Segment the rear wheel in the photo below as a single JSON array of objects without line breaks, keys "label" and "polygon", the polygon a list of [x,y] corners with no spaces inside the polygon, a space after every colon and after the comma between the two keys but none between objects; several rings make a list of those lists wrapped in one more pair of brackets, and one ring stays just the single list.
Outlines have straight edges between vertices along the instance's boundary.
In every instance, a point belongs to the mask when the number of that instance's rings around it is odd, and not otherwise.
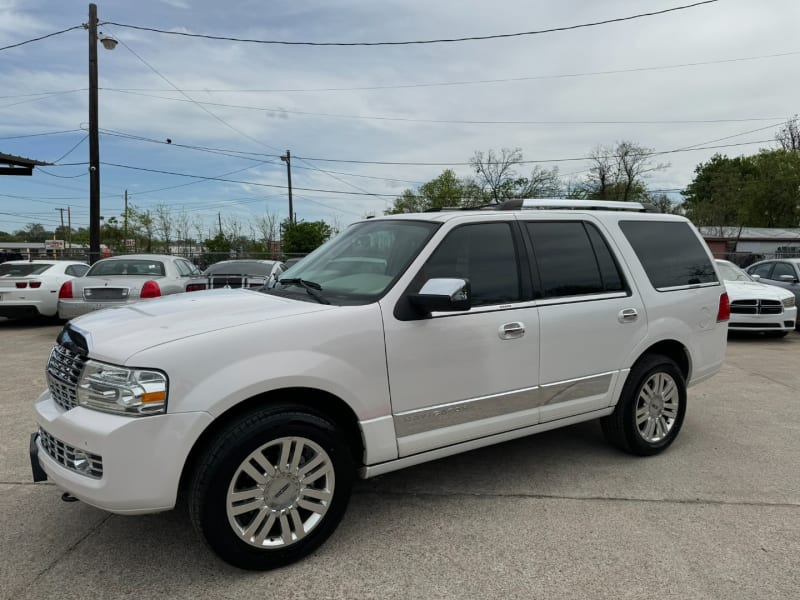
[{"label": "rear wheel", "polygon": [[232,424],[219,434],[199,463],[192,482],[189,498],[190,515],[195,527],[212,549],[226,562],[243,569],[265,570],[289,564],[310,554],[332,534],[344,514],[353,484],[354,466],[350,451],[334,425],[320,416],[304,412],[295,407],[271,407],[251,414]]},{"label": "rear wheel", "polygon": [[674,361],[664,355],[652,354],[641,358],[631,370],[614,412],[601,420],[602,429],[609,442],[626,452],[643,456],[656,454],[667,448],[677,436],[684,420],[687,398],[684,377]]}]

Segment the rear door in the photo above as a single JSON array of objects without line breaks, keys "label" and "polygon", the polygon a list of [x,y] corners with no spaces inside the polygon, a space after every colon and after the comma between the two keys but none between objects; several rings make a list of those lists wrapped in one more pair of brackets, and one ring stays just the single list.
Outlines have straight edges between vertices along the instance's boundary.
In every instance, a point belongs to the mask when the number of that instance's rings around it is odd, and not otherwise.
[{"label": "rear door", "polygon": [[625,358],[646,337],[647,319],[642,300],[615,256],[616,252],[597,222],[587,218],[570,220],[552,218],[526,219],[523,223],[533,249],[535,282],[539,292],[540,343],[541,347],[540,374],[540,420],[544,422],[602,409],[609,405]]}]

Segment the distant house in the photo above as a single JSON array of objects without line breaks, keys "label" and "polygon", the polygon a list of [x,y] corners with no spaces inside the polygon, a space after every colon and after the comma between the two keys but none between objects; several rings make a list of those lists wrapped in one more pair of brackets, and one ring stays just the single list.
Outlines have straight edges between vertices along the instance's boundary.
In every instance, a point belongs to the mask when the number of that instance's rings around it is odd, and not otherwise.
[{"label": "distant house", "polygon": [[800,256],[800,228],[774,228],[700,227],[700,231],[715,257],[720,258],[726,258],[742,265],[750,264],[763,258],[779,257],[795,257]]}]

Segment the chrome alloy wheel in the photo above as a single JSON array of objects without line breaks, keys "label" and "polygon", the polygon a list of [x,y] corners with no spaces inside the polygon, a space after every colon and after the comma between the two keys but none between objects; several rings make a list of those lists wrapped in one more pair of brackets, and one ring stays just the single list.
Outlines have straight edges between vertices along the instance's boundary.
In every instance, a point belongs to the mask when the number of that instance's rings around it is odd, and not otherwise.
[{"label": "chrome alloy wheel", "polygon": [[655,443],[662,441],[669,433],[677,419],[680,397],[678,387],[674,379],[668,373],[659,372],[654,374],[645,382],[640,391],[636,405],[636,425],[641,438],[648,442]]},{"label": "chrome alloy wheel", "polygon": [[230,525],[241,540],[255,547],[269,549],[283,548],[302,539],[322,521],[331,503],[335,484],[334,469],[330,456],[316,443],[303,437],[285,437],[271,441],[251,453],[238,467],[230,483],[226,498],[226,511]]}]

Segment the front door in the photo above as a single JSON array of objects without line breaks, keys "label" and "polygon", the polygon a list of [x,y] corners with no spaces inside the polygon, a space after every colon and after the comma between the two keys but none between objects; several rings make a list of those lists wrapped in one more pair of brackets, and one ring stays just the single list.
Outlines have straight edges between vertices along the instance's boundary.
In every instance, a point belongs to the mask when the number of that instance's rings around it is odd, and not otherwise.
[{"label": "front door", "polygon": [[382,303],[391,399],[400,457],[538,423],[539,320],[537,308],[532,300],[528,268],[519,262],[525,251],[519,229],[513,220],[495,221],[460,225],[449,231],[418,273],[407,292],[414,293],[430,278],[460,278],[470,281],[473,307],[469,311],[456,313],[435,313],[427,318],[405,317],[397,313],[395,306]]}]

